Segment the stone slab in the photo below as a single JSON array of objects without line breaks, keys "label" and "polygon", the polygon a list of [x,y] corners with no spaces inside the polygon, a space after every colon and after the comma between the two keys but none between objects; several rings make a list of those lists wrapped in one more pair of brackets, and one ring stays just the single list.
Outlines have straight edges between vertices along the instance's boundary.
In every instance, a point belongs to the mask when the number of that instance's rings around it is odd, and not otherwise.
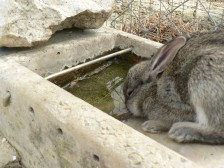
[{"label": "stone slab", "polygon": [[0,46],[13,47],[29,47],[45,43],[51,36],[53,34],[57,31],[73,27],[81,29],[87,29],[98,28],[102,26],[104,22],[108,19],[111,14],[113,5],[113,0],[71,0],[51,0],[53,1],[45,0],[0,0],[0,14]]}]

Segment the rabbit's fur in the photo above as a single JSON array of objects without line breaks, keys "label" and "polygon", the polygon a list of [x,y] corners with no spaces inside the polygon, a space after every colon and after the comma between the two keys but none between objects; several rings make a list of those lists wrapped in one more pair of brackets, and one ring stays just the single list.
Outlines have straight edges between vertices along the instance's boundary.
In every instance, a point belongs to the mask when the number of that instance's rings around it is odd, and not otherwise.
[{"label": "rabbit's fur", "polygon": [[126,106],[129,112],[137,116],[145,117],[149,120],[142,124],[143,130],[154,133],[168,131],[169,137],[179,142],[199,142],[215,144],[220,144],[224,143],[224,31],[204,34],[187,39],[182,36],[178,37],[162,47],[152,60],[148,60],[137,64],[130,69],[125,80],[123,89],[125,97]]}]

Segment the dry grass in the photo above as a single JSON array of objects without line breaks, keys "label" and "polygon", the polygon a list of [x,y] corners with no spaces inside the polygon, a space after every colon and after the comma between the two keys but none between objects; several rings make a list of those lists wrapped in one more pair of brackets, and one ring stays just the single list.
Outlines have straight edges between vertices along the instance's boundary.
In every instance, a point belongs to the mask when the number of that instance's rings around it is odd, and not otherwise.
[{"label": "dry grass", "polygon": [[114,7],[114,12],[108,22],[109,26],[118,29],[159,42],[164,43],[176,36],[187,33],[189,34],[193,33],[206,32],[217,29],[224,26],[224,0],[220,0],[220,2],[215,2],[218,0],[209,0],[203,1],[204,7],[200,5],[199,0],[189,0],[188,2],[184,3],[187,0],[163,0],[162,2],[154,0],[116,0],[116,3]]},{"label": "dry grass", "polygon": [[[131,33],[137,35],[156,41],[163,43],[168,41],[173,38],[184,33],[193,33],[210,31],[211,27],[211,25],[206,21],[200,20],[188,21],[184,21],[181,16],[177,15],[172,16],[172,21],[176,26],[171,25],[170,20],[169,20],[164,16],[157,13],[152,15],[147,19],[146,18],[142,24],[141,23],[141,28],[139,22],[135,21],[134,21],[132,26],[126,25],[127,24],[122,25],[122,29],[123,31]],[[158,21],[161,20],[160,24]]]}]

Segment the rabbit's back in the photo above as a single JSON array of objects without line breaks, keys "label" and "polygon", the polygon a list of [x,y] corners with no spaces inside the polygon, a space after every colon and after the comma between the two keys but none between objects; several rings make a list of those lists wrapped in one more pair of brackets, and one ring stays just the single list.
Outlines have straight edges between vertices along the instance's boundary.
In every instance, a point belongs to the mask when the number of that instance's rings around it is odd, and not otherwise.
[{"label": "rabbit's back", "polygon": [[[198,36],[193,37],[187,41],[186,45],[179,51],[175,58],[173,62],[164,73],[161,78],[166,78],[168,77],[173,80],[174,87],[176,91],[179,95],[181,100],[187,104],[190,104],[189,82],[192,82],[192,80],[198,80],[197,78],[203,78],[201,80],[215,82],[213,78],[221,78],[219,82],[222,82],[224,79],[224,30],[219,32],[202,34]],[[224,88],[224,81],[223,82],[223,88]]]}]

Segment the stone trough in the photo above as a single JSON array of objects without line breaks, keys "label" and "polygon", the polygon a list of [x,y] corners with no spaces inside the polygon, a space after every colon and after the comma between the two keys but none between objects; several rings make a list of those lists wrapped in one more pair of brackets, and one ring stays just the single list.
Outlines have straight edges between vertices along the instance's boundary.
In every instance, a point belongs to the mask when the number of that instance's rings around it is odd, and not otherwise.
[{"label": "stone trough", "polygon": [[167,138],[166,134],[160,135],[155,135],[143,133],[140,128],[141,121],[138,119],[131,120],[126,123],[121,122],[108,115],[84,101],[74,96],[48,81],[44,77],[62,70],[66,67],[71,67],[76,65],[80,62],[93,58],[105,52],[118,47],[122,49],[132,47],[135,54],[144,57],[151,57],[161,45],[161,44],[119,31],[107,28],[93,30],[66,30],[56,33],[46,45],[31,48],[21,49],[13,48],[15,49],[1,48],[0,52],[0,131],[9,142],[18,152],[22,162],[27,168],[55,168],[59,167],[70,168],[135,168],[168,167],[180,168],[181,167],[223,167],[224,147],[195,144],[178,144]]}]

